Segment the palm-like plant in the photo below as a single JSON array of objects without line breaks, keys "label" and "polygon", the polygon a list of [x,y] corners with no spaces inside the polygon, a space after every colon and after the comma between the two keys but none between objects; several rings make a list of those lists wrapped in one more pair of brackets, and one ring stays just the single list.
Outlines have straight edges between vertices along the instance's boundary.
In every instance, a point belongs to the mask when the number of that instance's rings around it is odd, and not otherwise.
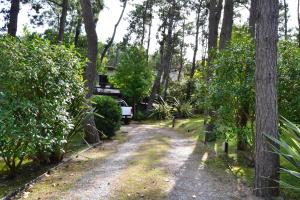
[{"label": "palm-like plant", "polygon": [[174,109],[174,111],[177,115],[179,117],[187,118],[192,116],[193,114],[193,108],[190,102],[180,102],[177,98],[173,97],[173,101],[172,105]]},{"label": "palm-like plant", "polygon": [[282,117],[281,120],[281,139],[279,140],[272,137],[265,135],[271,140],[270,144],[271,144],[275,152],[276,153],[282,157],[289,165],[289,167],[283,168],[281,168],[281,173],[285,173],[286,174],[290,177],[298,182],[288,183],[284,180],[280,180],[280,184],[284,187],[291,189],[300,191],[299,182],[300,184],[300,130],[298,126],[297,125]]},{"label": "palm-like plant", "polygon": [[169,119],[171,116],[172,107],[164,100],[162,99],[164,98],[159,97],[159,99],[154,102],[153,107],[150,111],[150,113],[149,117],[156,118],[154,119],[162,120]]}]

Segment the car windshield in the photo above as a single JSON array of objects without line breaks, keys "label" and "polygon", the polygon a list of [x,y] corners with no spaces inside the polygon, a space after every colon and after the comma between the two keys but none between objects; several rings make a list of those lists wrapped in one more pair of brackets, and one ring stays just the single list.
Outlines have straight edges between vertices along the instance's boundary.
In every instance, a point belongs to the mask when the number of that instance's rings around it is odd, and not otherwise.
[{"label": "car windshield", "polygon": [[121,107],[128,107],[127,103],[124,101],[120,101],[118,102]]}]

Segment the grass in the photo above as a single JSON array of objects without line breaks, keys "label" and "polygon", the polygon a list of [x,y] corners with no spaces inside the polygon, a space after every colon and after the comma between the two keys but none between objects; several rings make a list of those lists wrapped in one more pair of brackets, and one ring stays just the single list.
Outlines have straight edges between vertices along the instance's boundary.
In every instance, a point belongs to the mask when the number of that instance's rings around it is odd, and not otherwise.
[{"label": "grass", "polygon": [[[57,192],[61,192],[68,189],[72,185],[76,179],[80,177],[83,172],[91,166],[94,161],[100,160],[111,153],[111,151],[101,151],[97,152],[93,150],[88,152],[88,155],[85,156],[91,159],[86,160],[84,159],[73,161],[64,169],[60,168],[57,170],[50,176],[42,180],[35,189],[34,194],[38,195],[43,192],[48,194]],[[30,181],[41,175],[51,169],[55,165],[40,166],[34,165],[31,160],[25,160],[22,165],[17,175],[14,179],[7,179],[7,169],[3,160],[0,159],[0,199],[4,197],[14,191],[23,186]],[[79,152],[88,147],[86,143],[82,139],[81,135],[76,135],[69,143],[67,147],[66,153],[66,157],[68,157]],[[127,141],[127,136],[119,132],[113,139],[119,143]],[[68,176],[68,180],[60,179],[60,178],[65,176],[64,173],[71,174],[70,171],[74,171],[73,176]],[[52,182],[56,185],[56,186],[52,186]],[[55,187],[58,185],[60,187]]]},{"label": "grass", "polygon": [[116,191],[113,195],[112,199],[127,200],[134,200],[138,199],[151,200],[161,199],[165,197],[167,188],[168,187],[166,183],[167,173],[162,169],[160,167],[161,160],[164,158],[169,148],[169,138],[157,135],[141,146],[130,163],[127,169],[122,173],[118,179],[119,180],[116,189]]}]

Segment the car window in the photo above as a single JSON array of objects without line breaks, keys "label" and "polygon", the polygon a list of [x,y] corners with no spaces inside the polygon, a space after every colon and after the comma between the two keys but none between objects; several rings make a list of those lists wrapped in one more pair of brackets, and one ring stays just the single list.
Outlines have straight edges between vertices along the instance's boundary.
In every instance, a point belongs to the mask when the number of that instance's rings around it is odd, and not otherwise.
[{"label": "car window", "polygon": [[120,101],[118,102],[121,107],[127,107],[128,106],[125,101]]}]

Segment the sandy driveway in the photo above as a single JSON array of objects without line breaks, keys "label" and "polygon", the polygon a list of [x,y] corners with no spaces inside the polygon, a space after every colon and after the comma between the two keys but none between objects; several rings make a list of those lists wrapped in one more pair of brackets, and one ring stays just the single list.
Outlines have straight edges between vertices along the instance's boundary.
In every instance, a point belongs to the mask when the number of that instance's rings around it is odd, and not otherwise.
[{"label": "sandy driveway", "polygon": [[129,139],[126,143],[119,145],[116,153],[108,157],[93,169],[85,174],[81,180],[73,187],[63,199],[95,199],[106,200],[111,199],[110,194],[113,193],[118,181],[118,177],[127,166],[131,159],[133,154],[137,151],[140,146],[151,138],[154,134],[158,134],[169,137],[171,147],[167,155],[163,160],[162,165],[169,175],[167,183],[170,189],[166,192],[167,196],[166,199],[177,200],[183,200],[196,199],[203,200],[242,199],[255,199],[247,188],[237,182],[231,175],[224,173],[210,173],[204,164],[206,159],[209,159],[209,153],[203,152],[199,153],[198,149],[203,148],[203,144],[187,138],[184,138],[174,131],[149,125],[141,125],[133,124],[122,128],[123,131],[128,133]]}]

